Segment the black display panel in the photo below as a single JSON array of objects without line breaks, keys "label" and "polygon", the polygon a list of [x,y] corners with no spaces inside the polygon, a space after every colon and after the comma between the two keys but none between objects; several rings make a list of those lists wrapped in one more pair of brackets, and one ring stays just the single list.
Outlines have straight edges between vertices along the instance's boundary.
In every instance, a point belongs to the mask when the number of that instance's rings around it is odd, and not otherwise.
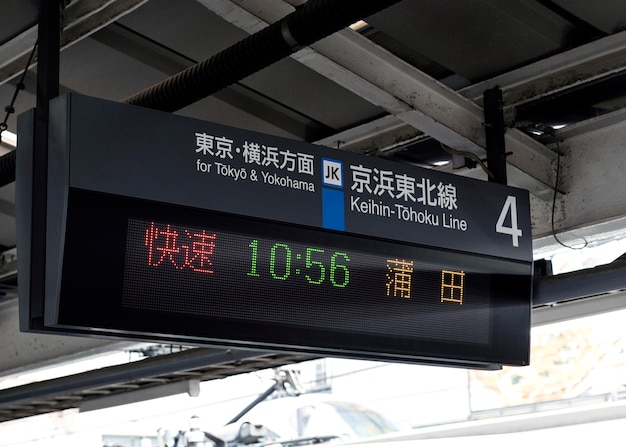
[{"label": "black display panel", "polygon": [[19,256],[20,320],[21,330],[138,340],[488,368],[528,364],[532,276],[532,238],[529,191],[396,162],[109,101],[71,94],[50,101],[45,234],[31,231],[33,214],[33,167],[32,113],[21,117],[16,176],[16,209]]},{"label": "black display panel", "polygon": [[524,341],[530,325],[527,298],[530,287],[529,264],[428,248],[371,238],[358,238],[350,235],[80,190],[70,189],[66,236],[57,327],[84,328],[159,338],[159,334],[175,334],[180,341],[223,346],[234,346],[404,361],[435,361],[468,366],[495,367],[501,363],[523,365],[528,361],[528,346]]}]

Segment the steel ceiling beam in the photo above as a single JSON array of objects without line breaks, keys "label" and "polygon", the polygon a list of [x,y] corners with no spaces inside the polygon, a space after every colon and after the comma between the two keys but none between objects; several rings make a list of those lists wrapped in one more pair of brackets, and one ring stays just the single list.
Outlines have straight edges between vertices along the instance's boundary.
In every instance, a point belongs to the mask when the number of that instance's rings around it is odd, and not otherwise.
[{"label": "steel ceiling beam", "polygon": [[258,351],[240,350],[223,350],[204,348],[197,348],[184,351],[174,354],[159,356],[125,364],[112,366],[48,380],[44,382],[37,382],[6,389],[0,391],[0,409],[6,406],[27,403],[34,399],[52,398],[85,390],[138,380],[183,371],[231,363],[236,364],[252,358],[263,357],[264,353]]},{"label": "steel ceiling beam", "polygon": [[[375,0],[333,3],[325,0],[311,0],[298,9],[295,9],[270,25],[176,75],[124,99],[124,103],[165,111],[173,112],[204,98],[289,56],[302,47],[319,41],[358,20],[372,15],[400,1],[401,0]],[[208,6],[212,3],[202,2]]]},{"label": "steel ceiling beam", "polygon": [[[335,82],[444,144],[458,150],[469,151],[484,157],[486,144],[483,126],[483,112],[480,106],[406,63],[359,34],[350,30],[343,30],[292,55],[294,59]],[[507,151],[512,153],[508,160],[509,168],[514,172],[511,177],[517,186],[527,189],[537,196],[548,200],[552,191],[552,163],[555,155],[541,144],[515,129],[510,129],[506,136]],[[293,10],[293,6],[282,0],[265,1],[262,7],[252,6],[241,0],[223,0],[217,1],[199,0],[204,6],[247,32],[253,32],[276,21]]]},{"label": "steel ceiling beam", "polygon": [[127,363],[115,365],[12,387],[0,390],[0,422],[74,408],[86,411],[104,408],[108,406],[161,397],[175,393],[186,392],[197,395],[200,381],[219,379],[238,374],[283,366],[313,359],[310,357],[292,354],[279,354],[247,350],[228,350],[205,348],[195,348]]},{"label": "steel ceiling beam", "polygon": [[[472,152],[481,157],[485,156],[486,139],[483,125],[484,115],[481,107],[394,56],[359,34],[346,29],[313,46],[313,50],[334,60],[343,68],[370,82],[377,88],[392,95],[395,99],[409,106],[409,110],[394,114],[402,121],[415,127],[442,143],[455,149]],[[510,129],[505,133],[506,151],[512,153],[507,160],[511,176],[511,184],[528,190],[538,197],[548,199],[552,192],[552,164],[555,155],[541,144],[516,129]],[[311,53],[300,61],[313,61],[309,66],[316,67],[316,55]]]},{"label": "steel ceiling beam", "polygon": [[[514,119],[513,113],[516,106],[553,95],[569,88],[582,85],[626,70],[626,30],[618,33],[569,50],[459,90],[460,94],[481,104],[483,91],[497,86],[503,90],[504,108],[509,120]],[[560,138],[565,139],[609,126],[624,119],[625,108],[617,111],[602,115],[583,122],[570,125],[556,133]],[[377,138],[375,131],[379,129],[387,135],[389,141],[396,141],[407,133],[399,119],[393,117],[394,121],[386,120],[382,129],[378,120],[359,126],[358,135],[366,134],[365,129],[369,126],[372,139]],[[325,138],[319,144],[327,144],[339,140],[348,145],[355,145],[357,150],[368,145],[367,141],[361,138],[351,139],[353,132],[347,131],[332,137]]]},{"label": "steel ceiling beam", "polygon": [[584,121],[567,126],[555,132],[557,137],[562,140],[566,140],[581,136],[590,132],[598,131],[611,126],[618,125],[626,121],[626,108],[622,108],[611,112],[594,117]]},{"label": "steel ceiling beam", "polygon": [[[113,22],[144,4],[148,0],[80,0],[71,2],[64,11],[63,22],[63,29],[61,37],[61,50],[84,38]],[[34,26],[15,38],[0,46],[0,86],[23,71],[28,59],[29,54],[37,39],[38,27]],[[33,65],[37,64],[35,58]]]},{"label": "steel ceiling beam", "polygon": [[482,103],[482,93],[487,89],[498,87],[502,89],[505,109],[511,109],[516,106],[549,96],[567,89],[585,84],[626,70],[626,31],[617,33],[570,50],[538,61],[520,68],[459,90],[460,94],[477,102]]},{"label": "steel ceiling beam", "polygon": [[383,152],[388,152],[397,147],[401,147],[412,142],[427,138],[422,132],[407,124],[401,121],[393,115],[386,115],[368,122],[345,130],[314,142],[316,144],[334,148],[339,148],[358,153],[371,154],[379,154]]},{"label": "steel ceiling beam", "polygon": [[626,258],[619,258],[609,264],[567,273],[539,278],[535,280],[533,292],[533,306],[538,306],[577,300],[600,295],[624,290],[626,283]]}]

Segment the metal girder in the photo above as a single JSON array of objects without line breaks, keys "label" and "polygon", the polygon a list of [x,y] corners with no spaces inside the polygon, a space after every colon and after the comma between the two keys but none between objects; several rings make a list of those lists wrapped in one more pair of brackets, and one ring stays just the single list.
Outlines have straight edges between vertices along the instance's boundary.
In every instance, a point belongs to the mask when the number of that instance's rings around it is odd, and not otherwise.
[{"label": "metal girder", "polygon": [[489,88],[500,87],[503,91],[503,98],[505,110],[511,110],[514,106],[536,100],[591,81],[626,70],[626,31],[617,33],[570,50],[541,60],[523,67],[490,79],[459,90],[460,94],[477,102],[482,103],[482,93]]},{"label": "metal girder", "polygon": [[[404,122],[424,132],[446,145],[459,150],[467,150],[483,157],[485,144],[482,108],[473,102],[402,61],[361,35],[350,30],[343,30],[294,54],[293,58],[388,112]],[[510,129],[506,135],[507,150],[512,153],[508,160],[510,168],[516,172],[512,177],[519,187],[526,188],[538,197],[547,198],[551,195],[553,153],[541,144],[515,129]],[[293,6],[282,0],[265,1],[262,7],[251,8],[246,2],[239,0],[228,0],[215,1],[199,0],[203,5],[235,25],[249,32],[255,32],[260,28],[276,21],[293,10]]]},{"label": "metal girder", "polygon": [[153,377],[227,363],[237,364],[249,359],[263,357],[264,353],[257,351],[237,351],[203,348],[197,348],[176,353],[104,368],[52,379],[5,389],[0,391],[0,408],[5,406],[26,403],[33,399],[52,398],[56,396],[75,393],[83,390],[99,388],[116,384],[125,383]]},{"label": "metal girder", "polygon": [[620,291],[584,299],[569,301],[563,304],[555,303],[533,309],[532,321],[534,327],[546,325],[601,314],[626,309],[626,292]]},{"label": "metal girder", "polygon": [[[61,50],[95,32],[134,10],[146,2],[148,0],[80,0],[71,2],[65,10],[63,17],[63,30],[61,36]],[[0,86],[23,71],[28,59],[29,53],[37,40],[38,27],[34,26],[0,47]],[[35,57],[33,65],[37,62]]]},{"label": "metal girder", "polygon": [[[618,33],[555,55],[484,81],[458,90],[460,94],[481,104],[484,90],[497,87],[503,90],[504,107],[511,115],[515,106],[546,97],[572,87],[578,86],[626,70],[626,30]],[[614,113],[603,115],[583,123],[571,125],[559,132],[563,138],[567,138],[564,132],[574,131],[578,134],[610,125],[625,118],[617,115],[626,112],[618,111]],[[375,122],[372,127],[379,127]]]},{"label": "metal girder", "polygon": [[382,117],[319,140],[314,143],[328,147],[345,149],[353,152],[369,154],[379,154],[418,140],[427,138],[422,132],[407,124],[401,121],[392,115],[386,115]]},{"label": "metal girder", "polygon": [[[547,58],[459,90],[460,94],[481,104],[484,91],[497,86],[503,90],[504,108],[509,120],[514,119],[513,115],[515,106],[557,93],[573,86],[577,86],[626,70],[626,31],[624,31]],[[337,141],[350,146],[350,151],[368,147],[368,142],[362,135],[370,134],[372,139],[377,137],[377,131],[389,136],[385,140],[393,142],[407,133],[399,119],[390,116],[382,125],[378,120],[358,126],[359,132],[347,131],[325,139],[319,142],[326,145]],[[626,110],[623,109],[596,117],[587,121],[570,125],[558,132],[560,138],[565,139],[612,125],[626,119]]]},{"label": "metal girder", "polygon": [[583,135],[587,133],[599,131],[605,128],[620,124],[626,121],[626,107],[615,111],[600,115],[591,119],[564,127],[556,132],[556,136],[561,140],[569,140]]},{"label": "metal girder", "polygon": [[533,306],[551,305],[556,303],[579,300],[594,296],[621,291],[626,287],[626,259],[619,258],[611,263],[578,271],[543,277],[536,279],[533,291]]},{"label": "metal girder", "polygon": [[293,354],[278,354],[259,351],[204,348],[195,348],[121,364],[104,367],[74,374],[2,389],[0,391],[0,422],[73,408],[80,408],[81,412],[121,405],[185,392],[198,396],[200,381],[219,379],[234,375],[311,360],[311,357]]}]

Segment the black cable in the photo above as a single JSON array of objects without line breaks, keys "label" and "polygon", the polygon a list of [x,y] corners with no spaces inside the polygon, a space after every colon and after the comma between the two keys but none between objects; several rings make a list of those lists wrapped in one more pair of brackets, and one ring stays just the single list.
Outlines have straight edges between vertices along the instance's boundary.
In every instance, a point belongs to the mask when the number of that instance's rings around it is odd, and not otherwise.
[{"label": "black cable", "polygon": [[371,15],[399,2],[401,0],[310,0],[280,20],[207,59],[196,64],[165,80],[124,99],[123,103],[169,112],[174,112],[210,95],[233,83],[259,71],[264,68],[290,55],[296,51],[336,32],[363,18]]},{"label": "black cable", "polygon": [[32,63],[34,56],[36,48],[37,50],[38,41],[36,41],[35,45],[34,45],[27,62],[21,75],[20,79],[16,85],[14,93],[10,104],[5,107],[6,114],[4,119],[2,123],[0,123],[0,143],[1,141],[1,133],[8,129],[7,121],[8,122],[9,115],[15,112],[15,108],[14,107],[19,91],[24,90],[25,86],[24,84],[24,80],[29,68]]},{"label": "black cable", "polygon": [[584,244],[580,247],[571,246],[563,242],[557,237],[557,233],[555,227],[555,218],[556,202],[560,177],[560,168],[561,154],[558,137],[554,134],[554,139],[556,144],[557,156],[556,175],[554,191],[552,204],[551,217],[551,222],[552,234],[556,241],[562,246],[572,250],[582,250],[588,246],[588,241],[583,237]]}]

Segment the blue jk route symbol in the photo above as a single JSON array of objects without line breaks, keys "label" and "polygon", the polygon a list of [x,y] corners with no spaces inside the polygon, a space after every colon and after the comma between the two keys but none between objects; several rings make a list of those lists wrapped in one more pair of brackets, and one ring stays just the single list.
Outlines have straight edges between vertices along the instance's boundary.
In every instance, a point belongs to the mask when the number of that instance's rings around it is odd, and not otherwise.
[{"label": "blue jk route symbol", "polygon": [[323,228],[342,231],[346,230],[345,229],[344,200],[343,183],[343,165],[342,161],[325,158],[322,158],[322,224]]}]

